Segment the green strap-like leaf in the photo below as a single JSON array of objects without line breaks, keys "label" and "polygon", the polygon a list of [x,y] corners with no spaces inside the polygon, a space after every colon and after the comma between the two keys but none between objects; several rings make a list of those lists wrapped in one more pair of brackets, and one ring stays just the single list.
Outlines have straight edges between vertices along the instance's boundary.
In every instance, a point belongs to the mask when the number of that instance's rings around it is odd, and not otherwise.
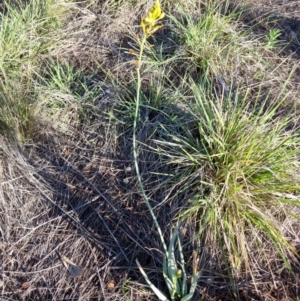
[{"label": "green strap-like leaf", "polygon": [[185,263],[184,259],[182,246],[179,234],[177,239],[178,243],[178,247],[180,256],[180,263],[182,271],[182,276],[181,291],[181,295],[184,296],[187,294],[187,279],[185,269]]},{"label": "green strap-like leaf", "polygon": [[197,273],[192,276],[191,285],[190,289],[189,294],[182,298],[181,301],[188,301],[193,297],[195,290],[196,289],[198,280],[200,276],[200,273]]},{"label": "green strap-like leaf", "polygon": [[141,273],[145,279],[147,283],[151,289],[156,295],[158,297],[160,301],[169,301],[169,299],[155,286],[152,283],[141,266],[138,260],[136,258],[136,263]]}]

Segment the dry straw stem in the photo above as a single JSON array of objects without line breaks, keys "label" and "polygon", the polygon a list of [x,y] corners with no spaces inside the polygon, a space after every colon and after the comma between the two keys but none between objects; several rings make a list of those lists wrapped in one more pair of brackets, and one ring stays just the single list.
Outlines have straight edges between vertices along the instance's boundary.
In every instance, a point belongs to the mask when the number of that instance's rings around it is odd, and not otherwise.
[{"label": "dry straw stem", "polygon": [[58,252],[57,252],[64,266],[65,266],[71,277],[76,278],[82,275],[83,271],[83,269],[79,267],[68,258],[60,253]]}]

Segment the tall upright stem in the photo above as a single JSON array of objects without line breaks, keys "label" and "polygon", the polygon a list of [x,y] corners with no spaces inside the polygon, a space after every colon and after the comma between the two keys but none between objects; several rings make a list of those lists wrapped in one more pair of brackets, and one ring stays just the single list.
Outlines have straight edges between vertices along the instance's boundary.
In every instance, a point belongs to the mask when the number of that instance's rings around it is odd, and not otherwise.
[{"label": "tall upright stem", "polygon": [[145,33],[140,43],[140,50],[138,58],[137,69],[137,81],[136,102],[135,113],[134,117],[133,132],[133,151],[134,163],[138,182],[142,195],[150,212],[152,219],[153,219],[161,240],[165,254],[167,253],[167,248],[163,236],[161,229],[156,218],[145,191],[142,181],[139,169],[138,161],[137,144],[136,133],[137,135],[137,125],[139,118],[140,99],[141,91],[141,76],[140,72],[142,63],[142,55],[144,50],[147,37]]}]

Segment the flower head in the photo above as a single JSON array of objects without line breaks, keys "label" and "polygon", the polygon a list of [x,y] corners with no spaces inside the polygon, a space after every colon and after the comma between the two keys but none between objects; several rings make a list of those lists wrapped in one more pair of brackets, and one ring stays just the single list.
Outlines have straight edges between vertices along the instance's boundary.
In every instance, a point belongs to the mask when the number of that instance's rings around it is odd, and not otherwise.
[{"label": "flower head", "polygon": [[164,14],[166,13],[162,12],[159,0],[156,0],[156,1],[151,9],[148,13],[147,17],[143,18],[141,22],[141,25],[144,33],[148,36],[152,35],[153,33],[163,26],[164,25],[158,24],[156,24],[157,21],[161,19],[166,15]]}]

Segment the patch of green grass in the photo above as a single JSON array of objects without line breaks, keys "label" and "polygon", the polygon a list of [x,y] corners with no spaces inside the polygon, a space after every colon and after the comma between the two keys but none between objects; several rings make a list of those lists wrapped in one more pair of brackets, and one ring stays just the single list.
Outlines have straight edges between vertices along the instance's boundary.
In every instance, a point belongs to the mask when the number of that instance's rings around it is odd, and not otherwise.
[{"label": "patch of green grass", "polygon": [[205,73],[208,71],[212,76],[228,74],[228,70],[235,70],[246,64],[256,65],[252,63],[261,60],[258,54],[260,50],[257,41],[247,38],[247,31],[242,32],[239,27],[239,15],[236,11],[231,12],[227,9],[228,5],[227,1],[221,3],[218,1],[210,1],[205,4],[205,8],[200,8],[199,4],[191,4],[187,7],[183,4],[177,8],[177,12],[175,17],[171,15],[169,17],[171,21],[171,27],[178,37],[178,42],[180,50],[178,52],[179,58],[185,62],[186,70],[200,69],[200,72]]},{"label": "patch of green grass", "polygon": [[35,79],[37,74],[41,73],[41,69],[45,56],[55,43],[61,36],[59,30],[63,22],[63,17],[67,15],[65,8],[61,5],[61,1],[53,0],[34,0],[28,2],[16,1],[11,4],[5,3],[6,11],[0,15],[1,24],[0,33],[0,71],[1,91],[0,102],[1,106],[0,113],[1,134],[14,136],[19,139],[23,139],[31,135],[31,130],[34,123],[36,94],[35,96]]},{"label": "patch of green grass", "polygon": [[102,90],[103,82],[97,82],[96,86],[91,86],[93,74],[85,75],[84,70],[75,68],[68,63],[60,63],[53,61],[51,61],[46,71],[46,77],[40,79],[41,84],[38,89],[38,95],[39,111],[43,112],[45,115],[50,116],[52,121],[58,124],[70,124],[75,125],[81,123],[90,124],[94,119],[99,117],[96,112],[98,104],[96,102]]},{"label": "patch of green grass", "polygon": [[32,130],[35,118],[34,114],[33,101],[31,95],[28,91],[24,91],[22,85],[19,83],[9,83],[5,86],[2,81],[0,84],[0,133],[13,136],[19,140],[21,140],[25,137],[27,132]]},{"label": "patch of green grass", "polygon": [[287,254],[293,251],[283,234],[280,219],[291,213],[288,208],[289,205],[300,205],[300,200],[297,196],[300,191],[299,165],[300,145],[299,135],[295,129],[287,130],[294,121],[293,116],[288,114],[282,116],[279,111],[283,99],[273,100],[271,106],[268,98],[262,101],[260,96],[253,100],[247,94],[241,99],[231,93],[227,95],[215,91],[214,86],[205,78],[199,82],[190,81],[190,85],[193,96],[189,98],[182,94],[181,101],[185,103],[189,114],[193,121],[188,123],[177,123],[175,127],[162,125],[161,129],[165,136],[165,140],[157,140],[158,151],[163,157],[168,159],[164,164],[169,164],[173,173],[173,184],[178,187],[180,193],[188,192],[190,196],[188,209],[182,215],[199,221],[199,234],[204,233],[213,238],[217,247],[221,249],[233,273],[238,272],[243,268],[251,271],[251,251],[254,245],[259,249],[260,242],[266,240],[271,242],[288,267]]},{"label": "patch of green grass", "polygon": [[71,66],[68,63],[62,64],[55,62],[51,62],[46,71],[46,78],[41,78],[40,80],[42,84],[40,86],[39,84],[37,101],[39,106],[39,111],[50,117],[50,115],[53,122],[69,124],[71,119],[75,124],[78,120],[78,112],[81,95],[79,94],[85,92],[81,91],[85,88],[82,84],[81,79],[82,75],[81,70],[76,70]]}]

